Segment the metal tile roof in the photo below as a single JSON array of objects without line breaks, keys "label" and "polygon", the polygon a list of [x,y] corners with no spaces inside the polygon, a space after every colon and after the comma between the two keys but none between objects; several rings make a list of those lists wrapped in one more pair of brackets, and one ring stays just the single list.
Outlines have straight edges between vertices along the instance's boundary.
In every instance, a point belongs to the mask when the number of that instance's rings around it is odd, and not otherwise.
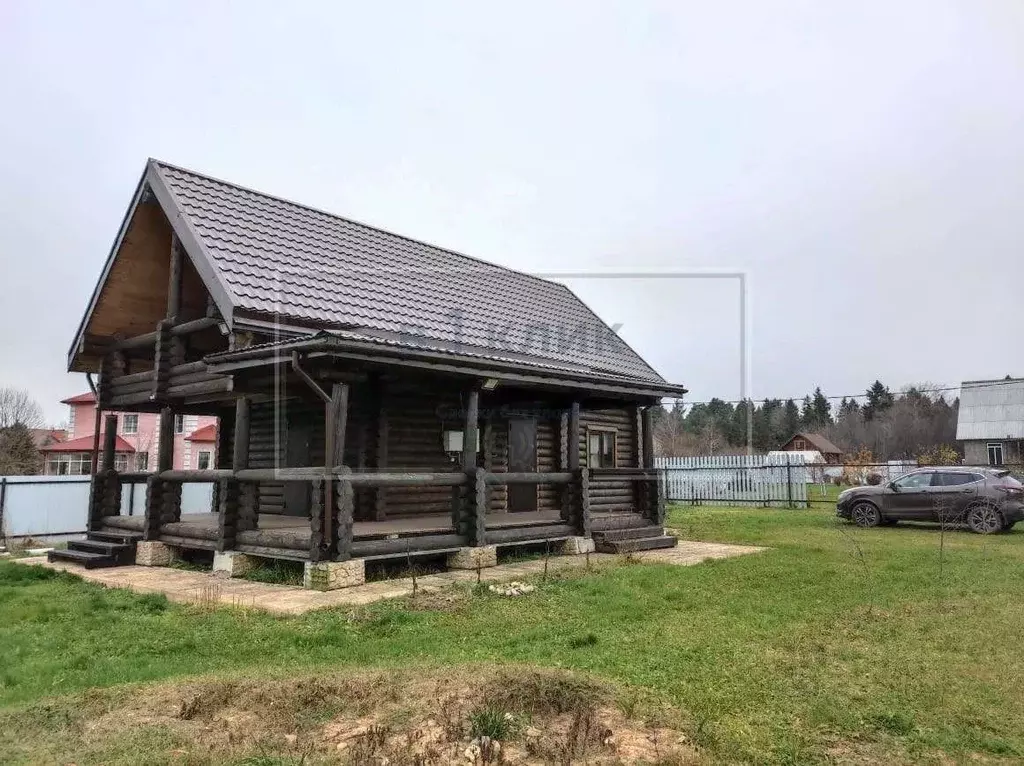
[{"label": "metal tile roof", "polygon": [[1024,439],[1024,379],[987,381],[964,381],[961,386],[956,439],[961,440],[990,439]]},{"label": "metal tile roof", "polygon": [[157,161],[150,160],[150,169],[162,180],[179,212],[217,273],[235,310],[341,329],[379,331],[396,337],[417,338],[508,356],[526,357],[633,379],[664,383],[663,379],[567,287]]}]

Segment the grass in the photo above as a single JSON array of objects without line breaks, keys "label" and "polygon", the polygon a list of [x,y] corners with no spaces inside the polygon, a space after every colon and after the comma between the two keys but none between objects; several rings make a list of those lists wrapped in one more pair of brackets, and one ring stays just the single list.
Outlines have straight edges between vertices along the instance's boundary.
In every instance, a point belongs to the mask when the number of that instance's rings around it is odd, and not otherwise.
[{"label": "grass", "polygon": [[[1019,704],[1019,682],[1024,670],[1018,639],[1024,632],[1024,531],[989,537],[947,531],[940,578],[938,528],[903,526],[863,531],[837,522],[829,510],[697,508],[671,508],[669,522],[683,538],[771,546],[768,552],[686,568],[648,564],[556,575],[528,599],[473,598],[456,611],[417,611],[402,603],[383,603],[354,612],[326,610],[291,619],[232,609],[199,610],[83,583],[71,576],[0,561],[0,754],[11,731],[3,715],[31,709],[44,717],[70,695],[90,688],[230,671],[278,676],[318,669],[436,667],[479,663],[525,663],[590,672],[676,707],[686,721],[687,733],[711,762],[808,763],[842,760],[939,762],[941,758],[1017,762],[1024,757],[1024,710]],[[134,753],[173,746],[146,740],[140,730]]]}]

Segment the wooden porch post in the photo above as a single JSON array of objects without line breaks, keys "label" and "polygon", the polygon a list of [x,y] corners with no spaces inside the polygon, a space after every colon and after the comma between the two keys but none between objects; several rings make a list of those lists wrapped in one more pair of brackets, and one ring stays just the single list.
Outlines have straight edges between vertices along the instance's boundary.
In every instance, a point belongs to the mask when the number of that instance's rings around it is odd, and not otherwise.
[{"label": "wooden porch post", "polygon": [[[343,478],[337,483],[337,511],[335,520],[334,501],[335,482],[328,480],[325,486],[325,524],[329,555],[339,560],[348,560],[351,556],[352,532],[354,520],[354,492],[350,481]],[[327,406],[330,412],[328,422],[333,425],[333,431],[329,430],[326,436],[325,455],[328,460],[327,464],[332,470],[336,468],[341,469],[344,475],[344,453],[348,416],[349,385],[345,383],[335,383],[332,388],[331,401]]]},{"label": "wooden porch post", "polygon": [[[240,487],[237,479],[228,479],[221,483],[218,513],[218,530],[217,551],[222,552],[234,549],[236,542],[236,533],[245,527],[240,522]],[[241,396],[236,401],[232,447],[231,466],[234,471],[242,470],[247,467],[249,447],[249,399]],[[222,438],[218,434],[218,448],[223,449],[227,440]],[[218,462],[225,462],[222,457]]]},{"label": "wooden porch post", "polygon": [[[160,412],[158,431],[158,454],[156,464],[156,473],[148,477],[144,528],[143,532],[145,540],[159,540],[160,526],[166,521],[177,520],[169,517],[175,515],[180,516],[180,485],[174,486],[160,479],[159,473],[173,468],[174,414],[170,407],[163,407]],[[178,514],[172,514],[176,507]]]},{"label": "wooden porch post", "polygon": [[479,509],[476,504],[477,454],[479,407],[479,388],[475,385],[467,391],[463,430],[463,448],[461,458],[461,469],[466,475],[468,483],[459,487],[453,487],[454,513],[453,525],[458,533],[469,537],[472,545],[483,545],[482,534],[478,534],[477,529],[485,527],[486,502]]},{"label": "wooden porch post", "polygon": [[[348,519],[335,519],[335,482],[332,472],[342,469],[347,421],[348,383],[334,383],[330,398],[325,404],[325,444],[324,455],[326,471],[322,482],[313,482],[313,492],[311,524],[311,561],[331,560],[337,555],[350,556],[353,505],[351,501],[339,504],[339,516],[347,515]],[[351,495],[351,483],[342,479],[341,494],[345,494],[346,487]],[[344,553],[338,549],[341,536],[347,536]]]},{"label": "wooden porch post", "polygon": [[[117,434],[117,415],[109,414],[104,417],[103,450],[99,468],[92,477],[90,491],[90,503],[87,528],[91,530],[101,529],[103,517],[119,515],[120,509],[120,484],[115,467],[116,440]],[[94,437],[94,442],[98,442],[98,432]]]},{"label": "wooden porch post", "polygon": [[[377,427],[373,467],[378,471],[388,467],[388,433],[389,429],[388,414],[386,403],[386,384],[383,379],[379,378],[371,382],[375,390],[376,412],[376,421]],[[374,520],[381,521],[386,519],[387,489],[381,486],[374,490]]]},{"label": "wooden porch post", "polygon": [[114,414],[107,414],[104,419],[104,433],[102,461],[102,470],[107,471],[114,470],[115,466],[116,443],[117,433],[117,416]]},{"label": "wooden porch post", "polygon": [[589,493],[589,471],[587,467],[581,467],[581,432],[580,405],[579,401],[573,401],[568,412],[567,437],[567,467],[569,472],[574,474],[573,499],[571,513],[571,522],[582,536],[589,536],[591,528]]},{"label": "wooden porch post", "polygon": [[[643,515],[657,523],[663,523],[664,514],[659,482],[655,479],[646,479],[638,485],[638,496],[642,499],[641,511]],[[648,406],[642,409],[642,467],[646,470],[655,471],[654,449],[653,406]],[[659,514],[659,507],[662,508],[661,515],[662,522],[658,522]]]}]

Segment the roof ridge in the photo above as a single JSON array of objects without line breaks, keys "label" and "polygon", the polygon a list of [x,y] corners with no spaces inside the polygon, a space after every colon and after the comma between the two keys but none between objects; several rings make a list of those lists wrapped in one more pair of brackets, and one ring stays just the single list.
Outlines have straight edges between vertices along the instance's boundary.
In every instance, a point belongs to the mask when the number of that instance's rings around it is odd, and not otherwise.
[{"label": "roof ridge", "polygon": [[490,261],[420,239],[400,233],[304,203],[266,192],[218,177],[203,173],[155,158],[151,157],[147,161],[163,168],[168,168],[266,198],[297,207],[351,224],[399,238],[415,244],[431,248],[490,267],[514,273],[546,285],[558,287],[564,285],[524,271]]}]

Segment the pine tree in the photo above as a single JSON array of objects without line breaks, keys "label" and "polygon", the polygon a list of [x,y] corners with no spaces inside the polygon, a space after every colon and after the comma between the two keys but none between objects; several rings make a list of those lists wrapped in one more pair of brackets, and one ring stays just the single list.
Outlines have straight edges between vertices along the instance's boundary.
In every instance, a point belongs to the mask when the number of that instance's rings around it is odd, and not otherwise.
[{"label": "pine tree", "polygon": [[837,420],[849,418],[860,414],[860,407],[855,398],[848,399],[844,397],[840,404],[837,417]]},{"label": "pine tree", "polygon": [[800,430],[800,414],[797,406],[794,400],[790,399],[785,402],[783,409],[783,432],[787,435],[783,436],[783,440],[788,440]]},{"label": "pine tree", "polygon": [[24,424],[18,422],[0,430],[0,475],[34,475],[40,472],[42,465],[42,461],[30,431]]},{"label": "pine tree", "polygon": [[877,379],[866,392],[867,401],[862,410],[865,421],[871,421],[877,415],[892,407],[894,403],[894,397],[890,390]]},{"label": "pine tree", "polygon": [[804,397],[801,405],[800,414],[800,423],[801,427],[810,430],[814,430],[814,417],[812,401],[810,395]]},{"label": "pine tree", "polygon": [[824,395],[820,387],[816,387],[812,400],[811,410],[813,415],[814,423],[814,430],[821,430],[832,424],[831,405],[829,401]]}]

